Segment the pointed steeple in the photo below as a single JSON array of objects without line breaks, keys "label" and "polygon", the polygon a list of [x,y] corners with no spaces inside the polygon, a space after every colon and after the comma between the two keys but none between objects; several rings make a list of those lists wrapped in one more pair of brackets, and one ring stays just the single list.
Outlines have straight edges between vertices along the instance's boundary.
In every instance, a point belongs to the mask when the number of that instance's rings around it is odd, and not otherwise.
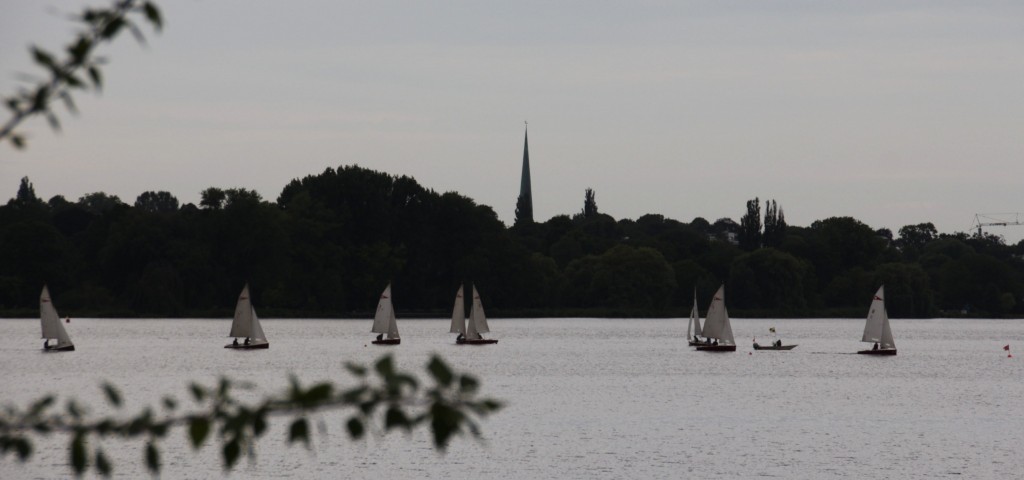
[{"label": "pointed steeple", "polygon": [[515,223],[518,224],[522,222],[532,223],[534,221],[533,216],[532,200],[531,183],[529,161],[528,140],[528,124],[524,129],[524,147],[521,182],[520,194],[517,202]]}]

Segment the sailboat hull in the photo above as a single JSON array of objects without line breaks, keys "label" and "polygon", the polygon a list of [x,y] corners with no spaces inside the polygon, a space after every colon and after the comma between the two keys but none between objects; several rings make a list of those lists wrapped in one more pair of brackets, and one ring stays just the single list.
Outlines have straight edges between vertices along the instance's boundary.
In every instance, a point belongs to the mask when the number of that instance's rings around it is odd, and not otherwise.
[{"label": "sailboat hull", "polygon": [[737,347],[734,345],[698,345],[695,349],[699,351],[722,352],[735,352]]},{"label": "sailboat hull", "polygon": [[474,340],[466,339],[457,339],[456,343],[459,345],[476,345],[495,344],[499,343],[497,339],[472,339]]},{"label": "sailboat hull", "polygon": [[400,337],[395,339],[390,339],[374,340],[370,343],[380,345],[399,345],[401,341]]},{"label": "sailboat hull", "polygon": [[764,346],[757,344],[753,344],[753,350],[767,350],[786,351],[791,350],[798,346],[798,345],[769,346]]},{"label": "sailboat hull", "polygon": [[223,348],[232,349],[246,350],[261,349],[269,349],[269,342],[262,342],[260,343],[250,343],[249,345],[241,344],[236,345],[234,344],[228,344]]},{"label": "sailboat hull", "polygon": [[74,345],[65,345],[67,346],[56,347],[58,346],[47,347],[42,350],[45,352],[61,352],[74,351],[75,349]]},{"label": "sailboat hull", "polygon": [[857,354],[872,355],[890,356],[894,356],[898,353],[896,349],[881,349],[875,350],[866,350],[858,351]]}]

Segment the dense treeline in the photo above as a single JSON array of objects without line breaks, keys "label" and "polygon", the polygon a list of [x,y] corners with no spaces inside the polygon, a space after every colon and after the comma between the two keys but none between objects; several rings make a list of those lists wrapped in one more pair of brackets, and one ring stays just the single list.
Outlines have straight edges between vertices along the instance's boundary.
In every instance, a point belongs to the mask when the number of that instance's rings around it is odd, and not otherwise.
[{"label": "dense treeline", "polygon": [[895,236],[887,229],[875,230],[851,217],[830,217],[805,227],[787,226],[781,206],[768,200],[762,217],[760,199],[750,200],[739,223],[726,218],[711,222],[699,217],[687,224],[655,214],[620,221],[598,211],[594,191],[587,189],[581,214],[556,216],[542,223],[522,222],[508,229],[491,209],[455,193],[437,193],[404,176],[393,176],[349,165],[290,182],[274,203],[249,190],[210,188],[202,192],[200,205],[181,205],[169,192],[145,192],[131,205],[99,192],[72,202],[60,196],[39,200],[29,179],[23,179],[16,197],[0,208],[0,314],[34,315],[41,286],[48,283],[62,312],[77,315],[155,316],[228,315],[241,286],[248,281],[263,315],[340,317],[369,314],[384,286],[391,280],[399,314],[444,315],[460,282],[476,283],[492,315],[571,315],[646,316],[677,315],[689,309],[696,288],[702,308],[715,288],[723,282],[728,285],[728,304],[734,315],[808,316],[863,315],[871,293],[884,282],[892,317],[925,317],[939,315],[1003,316],[1024,314],[1024,242],[1009,247],[997,236],[938,233],[931,223],[904,226]]}]

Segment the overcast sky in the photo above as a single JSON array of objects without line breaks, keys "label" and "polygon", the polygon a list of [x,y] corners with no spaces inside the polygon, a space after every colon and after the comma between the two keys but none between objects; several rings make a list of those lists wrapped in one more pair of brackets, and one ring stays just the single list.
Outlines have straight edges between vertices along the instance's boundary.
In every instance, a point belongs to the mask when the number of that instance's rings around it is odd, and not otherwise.
[{"label": "overcast sky", "polygon": [[[689,223],[694,217],[739,219],[749,198],[776,199],[792,226],[834,216],[852,216],[878,229],[932,221],[941,232],[967,231],[978,213],[1024,211],[1024,1],[584,1],[406,2],[161,0],[167,27],[143,49],[127,35],[101,51],[109,58],[102,95],[78,95],[79,117],[64,116],[64,132],[55,135],[40,118],[24,125],[31,142],[24,152],[0,144],[0,202],[15,196],[19,178],[29,176],[40,198],[61,194],[71,200],[99,190],[131,203],[145,190],[168,190],[184,202],[198,202],[201,189],[251,187],[272,201],[291,179],[350,164],[413,177],[428,189],[459,192],[493,208],[504,222],[512,223],[519,186],[524,120],[529,124],[535,218],[580,212],[586,187],[594,188],[599,211],[624,219],[654,212]],[[8,95],[19,86],[18,72],[32,72],[27,47],[34,43],[55,49],[71,41],[74,26],[59,15],[103,2],[5,0],[0,21],[0,94]],[[1012,243],[1024,237],[1023,226],[992,228]]]}]

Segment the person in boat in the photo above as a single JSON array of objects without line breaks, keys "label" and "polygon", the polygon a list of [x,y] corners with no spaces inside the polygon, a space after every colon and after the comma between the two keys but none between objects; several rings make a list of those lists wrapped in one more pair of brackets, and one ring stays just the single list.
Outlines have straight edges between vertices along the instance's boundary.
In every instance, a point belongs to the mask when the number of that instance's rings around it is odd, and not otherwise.
[{"label": "person in boat", "polygon": [[383,333],[379,334],[376,338],[377,341],[381,341],[383,338],[383,334],[381,334]]},{"label": "person in boat", "polygon": [[247,336],[244,342],[244,345],[250,345],[250,338],[248,337]]},{"label": "person in boat", "polygon": [[877,350],[879,349],[879,345],[876,341],[876,343],[874,343],[872,350]]},{"label": "person in boat", "polygon": [[237,347],[238,346],[238,342],[237,338],[234,338],[233,342],[233,346]]},{"label": "person in boat", "polygon": [[716,338],[712,344],[713,346],[717,346],[718,345],[718,341]]},{"label": "person in boat", "polygon": [[693,336],[693,340],[695,343],[699,343],[699,339],[697,335],[695,335]]},{"label": "person in boat", "polygon": [[774,341],[774,346],[779,347],[783,346],[782,345],[781,339],[780,339],[775,342]]},{"label": "person in boat", "polygon": [[47,349],[49,349],[48,340],[47,338],[45,341],[44,339],[44,350]]},{"label": "person in boat", "polygon": [[704,343],[710,345],[711,343],[711,339],[709,338],[705,338],[705,339]]},{"label": "person in boat", "polygon": [[755,341],[753,344],[753,346],[755,349],[759,347],[759,344]]},{"label": "person in boat", "polygon": [[457,341],[461,341],[465,339],[464,334],[460,333],[457,337]]}]

